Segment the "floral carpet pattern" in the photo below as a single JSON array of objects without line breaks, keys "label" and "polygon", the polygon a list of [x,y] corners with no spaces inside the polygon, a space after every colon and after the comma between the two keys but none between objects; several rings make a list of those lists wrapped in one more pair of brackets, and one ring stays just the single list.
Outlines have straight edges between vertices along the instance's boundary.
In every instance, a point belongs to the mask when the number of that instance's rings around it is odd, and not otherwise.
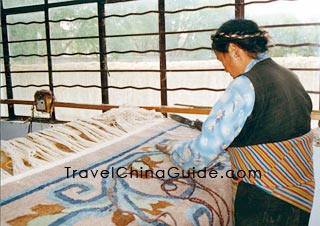
[{"label": "floral carpet pattern", "polygon": [[155,149],[154,145],[166,139],[188,140],[196,136],[199,132],[169,120],[164,120],[157,125],[135,133],[106,146],[102,146],[83,155],[70,159],[66,159],[49,167],[27,173],[1,185],[1,225],[38,225],[115,225],[119,226],[134,225],[215,225],[223,226],[232,224],[232,196],[231,181],[223,175],[228,168],[227,160],[223,155],[214,168],[199,172],[189,171],[183,171],[173,165],[168,156]]}]

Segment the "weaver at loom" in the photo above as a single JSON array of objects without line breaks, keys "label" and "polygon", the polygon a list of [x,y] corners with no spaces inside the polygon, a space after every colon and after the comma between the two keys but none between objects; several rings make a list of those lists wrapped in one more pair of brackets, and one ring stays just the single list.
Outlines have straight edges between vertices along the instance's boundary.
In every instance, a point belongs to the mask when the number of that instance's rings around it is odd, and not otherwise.
[{"label": "weaver at loom", "polygon": [[[260,30],[254,22],[246,20],[231,20],[223,25],[212,38],[212,46],[218,58],[234,79],[223,96],[213,108],[208,120],[203,125],[201,135],[196,131],[167,119],[163,119],[161,114],[140,109],[117,109],[91,119],[74,121],[60,126],[1,143],[1,225],[232,225],[232,195],[230,182],[226,176],[229,171],[228,160],[225,150],[230,154],[234,178],[238,184],[235,206],[235,225],[307,225],[313,197],[314,186],[310,126],[311,101],[302,86],[292,73],[276,64],[265,54],[268,37],[267,32]],[[250,177],[250,169],[260,173],[257,177]],[[290,111],[289,115],[281,109],[285,105]],[[168,156],[163,153],[170,154],[173,165]],[[270,90],[277,91],[271,95]],[[239,172],[245,173],[241,178]]]},{"label": "weaver at loom", "polygon": [[[210,166],[217,156],[227,148],[234,172],[234,182],[238,185],[235,200],[235,226],[282,226],[286,225],[295,226],[308,225],[309,217],[313,202],[314,184],[312,157],[312,137],[310,132],[312,101],[295,74],[279,65],[267,56],[268,33],[260,29],[256,23],[250,20],[236,19],[225,22],[212,37],[212,47],[218,60],[222,62],[225,69],[234,78],[219,101],[215,103],[209,116],[202,127],[202,133],[193,140],[184,142],[172,141],[167,141],[157,146],[162,151],[169,154],[173,163],[184,169],[194,168],[198,170]],[[259,176],[250,174],[252,170],[260,173]],[[240,178],[238,172],[244,172],[244,176]]]},{"label": "weaver at loom", "polygon": [[29,134],[25,137],[1,142],[1,225],[132,225],[215,225],[223,226],[232,225],[232,195],[230,178],[221,178],[229,168],[228,159],[225,155],[220,156],[217,166],[211,169],[211,176],[205,172],[199,174],[183,172],[178,168],[173,166],[167,155],[156,149],[154,145],[168,139],[174,139],[183,141],[191,139],[198,135],[199,131],[178,123],[172,120],[163,118],[162,114],[137,108],[121,108],[111,110],[99,116],[90,119],[73,121],[56,127]]}]

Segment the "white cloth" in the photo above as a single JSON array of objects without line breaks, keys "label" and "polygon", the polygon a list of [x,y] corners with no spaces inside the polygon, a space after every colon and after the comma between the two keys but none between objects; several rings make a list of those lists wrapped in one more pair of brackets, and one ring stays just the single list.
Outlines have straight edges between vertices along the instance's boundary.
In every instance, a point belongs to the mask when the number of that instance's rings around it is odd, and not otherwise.
[{"label": "white cloth", "polygon": [[320,146],[314,146],[313,149],[313,160],[314,172],[315,184],[314,197],[313,204],[309,221],[309,226],[319,226],[320,224]]}]

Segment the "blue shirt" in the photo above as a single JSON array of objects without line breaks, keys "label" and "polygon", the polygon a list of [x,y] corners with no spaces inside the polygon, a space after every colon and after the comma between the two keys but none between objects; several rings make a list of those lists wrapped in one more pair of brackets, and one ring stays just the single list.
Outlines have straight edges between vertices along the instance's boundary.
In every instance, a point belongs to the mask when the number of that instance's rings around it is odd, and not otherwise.
[{"label": "blue shirt", "polygon": [[[247,118],[252,112],[254,106],[255,96],[254,88],[250,80],[245,75],[240,75],[233,80],[226,89],[222,97],[214,104],[208,117],[202,126],[202,132],[193,140],[185,142],[176,142],[172,144],[172,148],[170,152],[172,162],[184,169],[191,169],[200,170],[212,164],[219,154],[227,148],[241,131],[245,123]],[[260,54],[247,65],[245,72],[249,71],[256,63],[267,58],[266,53]]]}]

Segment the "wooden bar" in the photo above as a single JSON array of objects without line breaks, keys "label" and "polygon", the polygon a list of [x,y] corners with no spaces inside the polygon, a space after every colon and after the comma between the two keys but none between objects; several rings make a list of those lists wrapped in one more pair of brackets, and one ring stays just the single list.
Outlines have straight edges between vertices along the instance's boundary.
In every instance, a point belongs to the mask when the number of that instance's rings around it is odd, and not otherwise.
[{"label": "wooden bar", "polygon": [[[196,114],[209,114],[211,108],[197,108],[179,107],[157,106],[137,106],[148,110],[155,110],[159,112],[166,113],[177,113]],[[82,104],[78,103],[62,102],[56,102],[58,101],[54,102],[54,107],[73,108],[81,109],[100,110],[109,110],[113,108],[118,108],[120,107],[116,105],[102,104]],[[11,100],[7,99],[5,100],[0,100],[1,105],[2,104],[9,104],[28,105],[34,105],[35,103],[34,101],[24,100]]]},{"label": "wooden bar", "polygon": [[318,110],[315,110],[311,112],[311,118],[314,120],[320,120],[320,110],[316,111]]},{"label": "wooden bar", "polygon": [[[160,106],[136,106],[142,108],[149,110],[155,110],[159,112],[166,113],[171,113],[194,114],[202,114],[207,115],[211,112],[211,107],[203,107],[199,106],[195,107],[180,107]],[[69,108],[86,109],[95,110],[109,110],[114,108],[118,108],[120,107],[116,105],[102,104],[83,104],[79,103],[61,102],[54,102],[54,106],[56,107]],[[35,103],[34,101],[24,100],[17,100],[1,99],[0,102],[2,104],[7,104],[30,105],[34,105]],[[320,120],[320,110],[314,110],[311,112],[311,116],[312,120]]]},{"label": "wooden bar", "polygon": [[[52,93],[53,97],[54,95],[54,90],[52,66],[52,62],[51,41],[50,28],[49,17],[48,0],[45,0],[45,9],[44,13],[45,17],[45,23],[46,39],[47,57],[48,70],[48,74],[49,88]],[[55,120],[55,114],[54,107],[51,115],[52,120]]]},{"label": "wooden bar", "polygon": [[[3,5],[1,0],[1,24],[2,40],[4,60],[4,64],[6,87],[7,98],[9,99],[13,99],[13,94],[12,81],[11,74],[10,61],[10,57],[8,39],[7,21],[7,17],[6,15],[2,13],[4,9],[3,10]],[[8,109],[9,119],[13,119],[15,118],[14,105],[12,104],[8,104]]]},{"label": "wooden bar", "polygon": [[245,11],[244,0],[235,0],[235,18],[238,19],[242,19],[246,16],[243,15],[245,15]]},{"label": "wooden bar", "polygon": [[159,47],[160,53],[159,57],[160,63],[160,77],[161,97],[161,105],[167,105],[167,94],[166,90],[167,88],[166,67],[166,46],[165,25],[165,12],[164,14],[165,8],[165,0],[158,0],[158,5],[159,15],[158,19],[159,29]]},{"label": "wooden bar", "polygon": [[97,3],[98,15],[98,22],[99,38],[99,42],[100,62],[100,67],[101,85],[101,89],[102,103],[104,104],[108,104],[109,102],[109,96],[107,87],[108,87],[107,67],[106,42],[105,38],[106,34],[105,23],[105,6],[104,2],[100,1]]}]

